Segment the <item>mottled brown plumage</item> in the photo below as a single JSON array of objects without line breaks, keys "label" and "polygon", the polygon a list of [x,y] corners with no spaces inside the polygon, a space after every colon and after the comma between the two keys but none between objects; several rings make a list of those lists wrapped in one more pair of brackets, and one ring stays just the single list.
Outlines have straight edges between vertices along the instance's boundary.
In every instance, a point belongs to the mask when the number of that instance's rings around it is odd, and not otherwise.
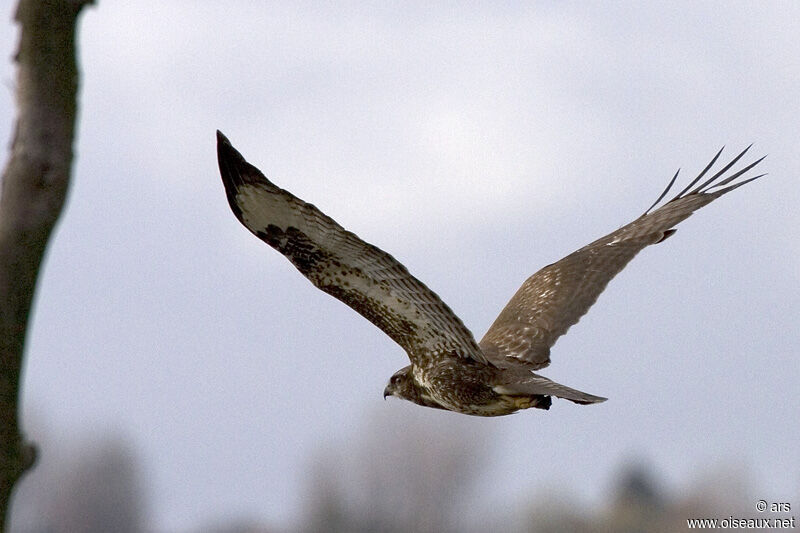
[{"label": "mottled brown plumage", "polygon": [[654,204],[638,219],[535,273],[517,291],[479,343],[447,305],[392,256],[355,236],[313,206],[271,183],[257,168],[249,164],[218,131],[218,162],[230,207],[243,226],[288,258],[296,268],[318,288],[339,299],[380,328],[406,351],[412,363],[392,375],[383,396],[393,395],[424,406],[483,416],[500,416],[531,407],[549,409],[552,395],[585,405],[606,400],[556,383],[531,371],[548,366],[551,345],[585,314],[612,278],[643,248],[664,240],[676,231],[672,227],[720,196],[760,176],[733,182],[760,162],[761,158],[728,177],[722,178],[746,152],[747,148],[718,172],[693,189],[719,158],[722,149],[687,188],[654,211],[676,180],[677,174]]}]

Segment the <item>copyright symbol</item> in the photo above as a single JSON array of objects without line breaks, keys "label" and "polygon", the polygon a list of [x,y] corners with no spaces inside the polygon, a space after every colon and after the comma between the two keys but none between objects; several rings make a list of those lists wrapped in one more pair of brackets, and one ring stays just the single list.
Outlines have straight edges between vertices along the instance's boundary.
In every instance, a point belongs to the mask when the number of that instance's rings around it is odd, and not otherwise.
[{"label": "copyright symbol", "polygon": [[767,502],[764,500],[758,500],[756,504],[756,509],[760,512],[764,512],[767,508]]}]

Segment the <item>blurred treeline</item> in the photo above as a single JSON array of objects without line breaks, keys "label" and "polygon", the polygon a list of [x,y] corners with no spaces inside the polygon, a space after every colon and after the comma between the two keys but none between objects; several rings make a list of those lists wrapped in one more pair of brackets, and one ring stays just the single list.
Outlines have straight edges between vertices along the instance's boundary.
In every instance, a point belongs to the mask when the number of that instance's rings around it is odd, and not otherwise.
[{"label": "blurred treeline", "polygon": [[[249,519],[200,524],[185,533],[340,533],[461,532],[500,531],[512,533],[686,532],[686,518],[765,517],[770,513],[757,513],[753,505],[759,498],[743,465],[712,465],[681,490],[668,490],[652,465],[636,462],[620,465],[601,503],[590,505],[580,500],[575,487],[546,486],[531,478],[529,493],[483,494],[480,479],[490,474],[491,454],[501,453],[492,447],[490,436],[477,429],[469,417],[451,416],[443,418],[414,417],[414,408],[403,411],[403,428],[386,428],[387,422],[374,417],[364,426],[363,433],[340,447],[320,446],[317,456],[309,458],[301,512],[294,527],[280,526]],[[12,533],[143,533],[160,532],[151,519],[146,469],[129,443],[112,434],[88,438],[77,447],[63,449],[56,438],[41,444],[49,455],[20,485],[12,510]],[[494,502],[506,500],[508,505],[499,510]]]}]

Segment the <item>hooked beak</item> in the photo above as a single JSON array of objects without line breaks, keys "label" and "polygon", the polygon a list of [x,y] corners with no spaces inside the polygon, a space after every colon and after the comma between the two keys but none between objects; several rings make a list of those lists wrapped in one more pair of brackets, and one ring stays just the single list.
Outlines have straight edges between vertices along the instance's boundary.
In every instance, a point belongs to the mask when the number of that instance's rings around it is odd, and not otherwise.
[{"label": "hooked beak", "polygon": [[386,399],[388,397],[393,395],[393,394],[390,390],[388,385],[384,390],[383,395],[384,399]]}]

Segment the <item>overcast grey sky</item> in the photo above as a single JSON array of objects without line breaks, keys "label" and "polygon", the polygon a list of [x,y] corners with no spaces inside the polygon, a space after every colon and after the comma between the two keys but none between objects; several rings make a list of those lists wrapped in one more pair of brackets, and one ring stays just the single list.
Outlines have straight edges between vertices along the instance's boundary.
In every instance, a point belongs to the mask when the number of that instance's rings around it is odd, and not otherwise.
[{"label": "overcast grey sky", "polygon": [[[312,202],[356,234],[392,253],[445,300],[479,338],[528,274],[638,216],[654,199],[678,167],[696,174],[724,143],[732,154],[752,142],[769,176],[733,193],[686,221],[667,243],[644,251],[609,287],[588,315],[555,345],[547,377],[611,399],[588,408],[557,400],[551,409],[489,420],[464,417],[461,423],[492,435],[480,498],[486,508],[550,482],[576,488],[588,502],[598,498],[611,471],[629,456],[650,459],[676,487],[703,466],[720,458],[749,464],[766,500],[800,502],[800,362],[800,239],[800,40],[800,5],[795,2],[545,3],[400,3],[391,8],[357,3],[158,2],[149,4],[102,1],[81,19],[80,51],[83,74],[77,156],[70,200],[48,254],[29,343],[24,386],[24,411],[67,439],[109,427],[134,441],[146,463],[156,528],[176,532],[222,516],[254,516],[273,524],[290,524],[300,513],[307,460],[323,447],[346,443],[376,419],[388,425],[412,415],[437,420],[460,416],[381,399],[385,380],[408,361],[400,348],[347,307],[313,288],[286,260],[243,229],[229,211],[216,165],[214,130],[221,129],[245,156],[279,185]],[[9,140],[13,118],[12,1],[3,6],[0,134]]]}]

